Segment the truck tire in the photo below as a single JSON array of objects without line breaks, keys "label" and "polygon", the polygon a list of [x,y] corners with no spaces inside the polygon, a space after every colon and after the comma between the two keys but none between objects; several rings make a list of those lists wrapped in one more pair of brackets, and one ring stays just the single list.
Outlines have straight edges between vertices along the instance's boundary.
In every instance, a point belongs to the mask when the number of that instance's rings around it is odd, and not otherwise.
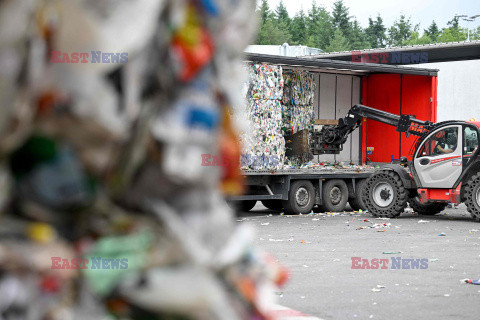
[{"label": "truck tire", "polygon": [[362,193],[362,197],[367,209],[372,216],[386,217],[393,218],[399,216],[404,210],[407,204],[408,198],[408,193],[403,184],[398,174],[393,171],[387,170],[383,170],[375,173],[367,179],[365,186]]},{"label": "truck tire", "polygon": [[464,187],[464,192],[465,202],[467,209],[470,213],[472,217],[476,222],[480,222],[480,172],[472,176],[466,183]]},{"label": "truck tire", "polygon": [[278,211],[282,211],[283,209],[283,208],[281,200],[261,200],[262,204],[267,208],[271,210]]},{"label": "truck tire", "polygon": [[236,201],[227,201],[227,203],[230,207],[232,209],[236,211],[237,212],[247,212],[251,210],[255,206],[257,201],[255,200],[240,200]]},{"label": "truck tire", "polygon": [[447,204],[448,203],[434,202],[429,202],[425,204],[421,203],[418,197],[413,197],[415,198],[410,198],[408,202],[413,211],[419,213],[417,214],[426,215],[435,215],[441,212],[446,208]]},{"label": "truck tire", "polygon": [[291,184],[288,196],[288,200],[282,200],[282,203],[285,213],[290,214],[305,214],[311,212],[315,202],[315,190],[311,182],[307,180],[296,180]]},{"label": "truck tire", "polygon": [[344,180],[338,179],[332,179],[323,184],[322,191],[322,197],[323,203],[319,206],[321,211],[326,212],[339,212],[344,211],[348,200],[348,189],[347,185]]},{"label": "truck tire", "polygon": [[362,210],[366,210],[366,206],[362,198],[362,191],[365,186],[366,180],[367,179],[361,179],[356,183],[355,188],[355,196],[349,199],[348,201],[352,210],[357,211],[361,209]]}]

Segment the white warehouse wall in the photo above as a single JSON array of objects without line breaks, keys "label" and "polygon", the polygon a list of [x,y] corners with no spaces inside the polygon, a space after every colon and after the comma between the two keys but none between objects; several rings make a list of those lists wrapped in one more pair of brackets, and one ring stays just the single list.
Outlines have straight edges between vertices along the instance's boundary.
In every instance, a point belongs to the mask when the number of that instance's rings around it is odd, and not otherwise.
[{"label": "white warehouse wall", "polygon": [[410,67],[415,67],[435,69],[439,69],[438,76],[438,88],[437,96],[438,100],[437,115],[437,121],[456,120],[469,120],[473,118],[480,122],[480,60],[468,60],[464,61],[459,61],[421,64],[415,65],[407,65]]}]

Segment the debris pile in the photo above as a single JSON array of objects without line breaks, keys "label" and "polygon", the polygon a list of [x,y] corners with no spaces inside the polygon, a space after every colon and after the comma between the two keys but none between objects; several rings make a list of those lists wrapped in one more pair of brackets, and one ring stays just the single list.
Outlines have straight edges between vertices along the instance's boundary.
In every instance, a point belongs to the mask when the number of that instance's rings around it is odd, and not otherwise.
[{"label": "debris pile", "polygon": [[[255,25],[255,1],[197,1],[193,0],[131,1],[82,0],[70,1],[17,0],[0,2],[0,185],[1,189],[0,252],[0,318],[5,319],[190,319],[266,319],[275,288],[286,280],[287,272],[254,246],[252,231],[247,227],[237,227],[233,220],[233,213],[224,202],[224,195],[241,193],[243,187],[239,167],[240,145],[230,117],[240,103],[242,51],[253,40]],[[281,69],[262,69],[268,76],[264,79],[268,86],[254,88],[252,110],[271,122],[258,122],[256,137],[265,141],[268,135],[281,135],[279,127],[264,129],[281,118]],[[202,155],[218,155],[230,162],[229,166],[202,166]],[[275,154],[264,147],[258,154]]]},{"label": "debris pile", "polygon": [[278,169],[282,168],[285,157],[285,142],[282,131],[282,111],[281,100],[283,96],[283,88],[282,67],[265,64],[250,63],[248,66],[249,71],[249,81],[246,101],[247,105],[247,116],[248,126],[241,136],[243,144],[243,152],[241,160],[243,167],[259,170],[260,169]]}]

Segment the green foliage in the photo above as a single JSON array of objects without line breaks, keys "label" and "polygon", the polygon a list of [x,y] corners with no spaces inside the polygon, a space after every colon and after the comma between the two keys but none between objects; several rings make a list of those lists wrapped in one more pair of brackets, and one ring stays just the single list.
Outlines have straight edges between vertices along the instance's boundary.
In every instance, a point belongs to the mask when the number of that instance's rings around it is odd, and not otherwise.
[{"label": "green foliage", "polygon": [[307,43],[308,36],[307,33],[307,18],[304,13],[303,8],[300,12],[295,15],[291,22],[291,27],[290,27],[292,38],[292,44],[295,45],[303,45]]},{"label": "green foliage", "polygon": [[383,19],[381,17],[379,13],[375,20],[369,19],[369,26],[365,30],[366,36],[372,48],[379,48],[384,47],[387,41],[386,29],[383,23]]},{"label": "green foliage", "polygon": [[333,39],[331,40],[330,44],[325,50],[325,51],[330,52],[339,52],[349,50],[350,46],[347,39],[344,36],[342,32],[339,28],[337,28],[334,33]]},{"label": "green foliage", "polygon": [[371,48],[371,44],[368,39],[366,32],[362,29],[358,21],[354,20],[351,25],[351,32],[349,41],[350,45],[350,50],[358,50]]},{"label": "green foliage", "polygon": [[432,21],[432,24],[427,28],[429,29],[424,30],[424,34],[430,38],[433,42],[436,42],[439,35],[440,35],[440,31],[435,21]]},{"label": "green foliage", "polygon": [[413,31],[409,38],[405,43],[405,45],[420,45],[429,44],[433,42],[431,38],[425,33],[424,33],[421,38],[418,31]]},{"label": "green foliage", "polygon": [[392,27],[391,26],[388,32],[389,34],[388,42],[389,46],[402,46],[406,44],[411,35],[413,31],[412,25],[410,19],[405,17],[405,15],[401,14],[399,19],[395,21]]},{"label": "green foliage", "polygon": [[343,0],[336,0],[338,1],[334,2],[332,13],[332,19],[333,27],[340,30],[346,37],[349,37],[351,33],[351,25],[350,21],[351,17],[349,15],[349,9],[344,5]]},{"label": "green foliage", "polygon": [[[337,0],[333,5],[331,13],[327,11],[325,7],[319,6],[314,2],[307,12],[302,10],[298,12],[291,19],[282,0],[275,9],[271,9],[268,4],[268,0],[261,0],[258,7],[257,12],[260,22],[256,44],[267,45],[280,45],[287,43],[294,45],[304,45],[317,48],[330,52],[334,51],[359,50],[370,48],[382,48],[387,46],[391,47],[409,45],[419,45],[440,42],[466,41],[467,37],[467,29],[461,27],[459,18],[454,16],[442,30],[433,20],[431,25],[421,33],[418,25],[413,25],[410,19],[401,14],[391,27],[387,29],[379,13],[375,19],[369,18],[368,25],[364,30],[355,17],[350,15],[349,9],[342,0]],[[480,26],[476,29],[470,30],[470,40],[480,39]]]},{"label": "green foliage", "polygon": [[333,28],[330,14],[322,7],[317,7],[315,3],[313,3],[311,8],[308,13],[307,26],[307,46],[319,48],[323,49],[328,46],[333,35],[334,28]]}]

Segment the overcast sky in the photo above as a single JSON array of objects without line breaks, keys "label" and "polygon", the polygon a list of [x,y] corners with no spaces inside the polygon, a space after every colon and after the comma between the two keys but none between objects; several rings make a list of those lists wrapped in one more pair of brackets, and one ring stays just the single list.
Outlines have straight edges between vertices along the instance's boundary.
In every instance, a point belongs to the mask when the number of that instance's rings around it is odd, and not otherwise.
[{"label": "overcast sky", "polygon": [[[350,9],[349,12],[351,16],[356,16],[363,27],[368,26],[368,17],[374,18],[380,13],[387,28],[391,26],[401,13],[411,17],[413,25],[420,23],[421,31],[429,26],[434,19],[440,28],[445,27],[448,21],[456,14],[465,14],[470,16],[480,14],[480,0],[372,0],[344,0],[344,4]],[[284,3],[291,17],[302,8],[307,12],[315,0],[284,0]],[[324,5],[330,13],[335,0],[316,0],[317,5]],[[480,17],[470,23],[469,29],[480,26]],[[277,6],[280,0],[268,0],[269,4],[272,9]],[[467,22],[461,21],[461,27],[467,27]]]}]

